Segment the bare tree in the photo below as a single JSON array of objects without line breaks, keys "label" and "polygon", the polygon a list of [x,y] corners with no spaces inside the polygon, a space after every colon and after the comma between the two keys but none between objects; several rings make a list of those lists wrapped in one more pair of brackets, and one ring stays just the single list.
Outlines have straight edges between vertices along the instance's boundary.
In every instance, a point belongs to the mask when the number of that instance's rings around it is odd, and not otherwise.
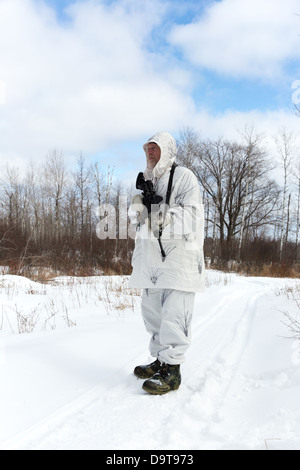
[{"label": "bare tree", "polygon": [[99,164],[97,163],[95,163],[92,172],[95,188],[95,194],[97,203],[97,207],[100,207],[102,202],[102,194],[103,190],[102,185],[102,176],[99,168]]},{"label": "bare tree", "polygon": [[[260,144],[260,137],[249,134],[246,144],[240,144],[236,142],[229,142],[222,139],[215,141],[208,140],[202,141],[198,135],[189,132],[179,147],[181,161],[185,163],[185,148],[188,148],[188,163],[196,175],[206,194],[206,199],[212,200],[209,220],[213,227],[218,226],[221,249],[221,258],[225,260],[232,256],[232,243],[239,234],[240,244],[243,240],[245,229],[249,234],[251,229],[257,233],[258,229],[269,224],[278,196],[278,189],[275,183],[268,178],[271,166]],[[189,139],[197,139],[196,142],[189,143]],[[214,217],[216,210],[218,217]]]},{"label": "bare tree", "polygon": [[5,211],[8,222],[10,228],[12,228],[19,225],[21,214],[21,199],[22,187],[18,168],[15,168],[7,164],[2,179],[2,185],[1,204]]},{"label": "bare tree", "polygon": [[58,239],[60,238],[61,231],[60,231],[62,219],[62,202],[65,195],[66,173],[66,169],[63,154],[60,150],[55,149],[48,153],[45,169],[45,183],[49,198],[51,201],[54,208],[55,238]]},{"label": "bare tree", "polygon": [[179,139],[177,143],[178,149],[178,160],[183,163],[187,168],[192,170],[195,168],[196,164],[200,151],[201,143],[201,139],[200,134],[191,128],[187,127],[180,132]]},{"label": "bare tree", "polygon": [[89,168],[85,169],[85,161],[83,155],[81,154],[78,160],[78,168],[76,173],[74,173],[75,185],[78,195],[77,199],[79,199],[80,221],[80,231],[82,238],[85,234],[85,229],[87,225],[89,218],[90,202],[91,192],[91,171]]},{"label": "bare tree", "polygon": [[296,184],[297,196],[297,200],[296,221],[296,230],[295,249],[295,260],[297,263],[298,259],[298,252],[299,238],[300,218],[300,159],[298,159],[298,162],[294,170],[293,175],[295,179]]},{"label": "bare tree", "polygon": [[293,133],[289,133],[284,127],[278,133],[278,135],[274,138],[276,145],[278,153],[280,166],[282,167],[283,171],[283,188],[282,205],[281,224],[280,247],[280,262],[283,258],[283,252],[284,244],[287,239],[288,234],[286,229],[287,227],[288,214],[287,210],[288,206],[287,202],[288,194],[289,177],[290,177],[292,171],[292,167],[295,149],[295,137]]}]

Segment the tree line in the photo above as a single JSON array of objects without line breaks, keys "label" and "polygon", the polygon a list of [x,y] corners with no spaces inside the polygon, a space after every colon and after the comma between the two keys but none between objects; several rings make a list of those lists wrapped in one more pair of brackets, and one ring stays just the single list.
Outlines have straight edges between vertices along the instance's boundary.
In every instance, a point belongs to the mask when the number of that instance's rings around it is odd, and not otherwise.
[{"label": "tree line", "polygon": [[124,274],[130,271],[133,240],[106,239],[101,241],[97,236],[97,225],[99,221],[96,208],[104,204],[113,204],[118,211],[118,201],[124,190],[119,182],[114,180],[114,168],[101,169],[98,163],[90,166],[86,165],[84,157],[80,155],[73,170],[67,168],[63,154],[60,150],[52,150],[47,156],[44,164],[39,167],[30,164],[25,174],[21,175],[18,169],[9,165],[2,169],[2,175],[0,181],[0,265],[11,273],[31,275],[35,272],[39,273],[48,268],[50,272],[65,274],[83,275],[109,273]]},{"label": "tree line", "polygon": [[267,151],[264,142],[264,137],[251,128],[246,128],[240,135],[240,141],[230,141],[222,138],[215,140],[203,139],[194,129],[188,128],[181,133],[179,144],[179,160],[195,173],[202,189],[205,212],[205,238],[206,242],[205,253],[212,263],[225,264],[232,263],[260,267],[267,263],[278,264],[282,267],[297,263],[299,259],[300,188],[300,156],[298,150],[296,136],[282,127],[273,138],[273,152]]},{"label": "tree line", "polygon": [[[251,129],[245,129],[238,140],[229,140],[221,138],[215,140],[205,139],[193,129],[187,127],[180,135],[178,141],[178,162],[191,169],[197,177],[202,192],[205,212],[205,257],[210,264],[218,267],[232,265],[260,268],[267,264],[283,267],[292,264],[296,266],[299,259],[300,188],[300,160],[295,136],[284,129],[279,130],[274,140],[274,154],[266,150],[263,137]],[[120,196],[126,197],[129,206],[134,187],[125,188],[115,179],[113,168],[102,169],[98,163],[87,165],[83,156],[79,156],[72,171],[66,165],[62,151],[51,150],[41,167],[31,164],[23,174],[15,167],[7,165],[1,169],[0,186],[0,264],[7,272],[27,275],[47,269],[63,274],[86,275],[98,273],[130,274],[131,270],[131,259],[134,242],[131,238],[101,239],[97,236],[97,225],[99,221],[98,207],[104,204],[113,204],[118,215]]]}]

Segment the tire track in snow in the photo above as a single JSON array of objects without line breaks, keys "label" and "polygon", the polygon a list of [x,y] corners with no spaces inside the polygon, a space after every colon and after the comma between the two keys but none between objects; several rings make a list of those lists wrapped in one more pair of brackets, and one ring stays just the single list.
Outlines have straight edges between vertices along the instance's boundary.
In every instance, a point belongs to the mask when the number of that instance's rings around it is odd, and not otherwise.
[{"label": "tire track in snow", "polygon": [[[181,413],[176,413],[172,410],[164,427],[159,430],[159,441],[167,443],[166,449],[175,447],[179,439],[177,430],[181,428],[180,437],[183,449],[216,449],[221,448],[224,441],[218,434],[218,428],[222,421],[222,408],[235,377],[238,373],[240,362],[249,342],[259,299],[265,292],[265,288],[257,293],[257,288],[249,289],[249,285],[246,292],[239,292],[234,295],[227,295],[212,308],[212,316],[204,321],[199,321],[196,326],[190,355],[194,359],[187,361],[181,394],[177,401]],[[217,322],[222,322],[222,327],[216,332]],[[194,362],[194,367],[189,366],[190,362]],[[222,306],[222,313],[219,312]]]},{"label": "tire track in snow", "polygon": [[[189,370],[186,374],[192,376],[186,380],[186,385],[190,392],[190,396],[184,408],[186,415],[186,432],[191,428],[197,429],[199,435],[205,435],[205,443],[204,448],[222,448],[220,436],[218,434],[218,429],[222,421],[223,408],[232,385],[239,373],[239,366],[246,351],[253,332],[253,327],[258,310],[259,301],[271,288],[262,282],[259,287],[255,281],[250,287],[248,282],[246,288],[238,293],[234,297],[230,297],[230,302],[224,310],[222,315],[218,314],[214,319],[203,324],[201,329],[201,322],[197,327],[192,355],[198,355],[199,366]],[[217,322],[223,320],[220,330],[216,331]],[[198,440],[195,448],[201,448],[201,444]],[[213,307],[212,313],[217,309]],[[220,301],[219,305],[225,303]],[[201,362],[201,353],[203,358]],[[223,322],[226,317],[227,321]]]},{"label": "tire track in snow", "polygon": [[[119,449],[167,449],[178,448],[179,441],[182,449],[217,448],[223,443],[218,434],[218,425],[222,420],[222,408],[234,380],[239,371],[239,365],[248,344],[260,297],[266,292],[266,285],[245,280],[240,284],[241,290],[237,291],[238,285],[228,287],[230,291],[217,304],[212,306],[204,318],[199,315],[195,322],[191,349],[188,354],[187,362],[183,367],[183,384],[179,391],[162,397],[147,396],[141,389],[142,382],[132,376],[132,370],[143,354],[137,351],[132,359],[108,376],[106,381],[82,395],[71,403],[7,443],[7,448],[16,449],[103,449],[103,442],[107,442],[109,436],[110,448]],[[201,305],[201,297],[197,305]]]}]

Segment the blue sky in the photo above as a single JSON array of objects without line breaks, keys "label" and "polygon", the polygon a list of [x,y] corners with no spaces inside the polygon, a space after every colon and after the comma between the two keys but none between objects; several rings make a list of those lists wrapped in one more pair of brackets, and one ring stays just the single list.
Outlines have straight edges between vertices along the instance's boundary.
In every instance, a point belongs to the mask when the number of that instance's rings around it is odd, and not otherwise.
[{"label": "blue sky", "polygon": [[293,112],[292,85],[300,76],[300,0],[189,0],[185,1],[173,0],[0,0],[0,157],[2,163],[11,162],[21,167],[30,160],[41,161],[52,147],[61,148],[71,166],[82,151],[88,162],[98,160],[104,165],[115,165],[119,177],[130,179],[143,164],[142,143],[158,130],[166,130],[178,137],[181,130],[188,126],[209,138],[225,137],[238,139],[238,129],[252,124],[270,140],[282,126],[297,133],[300,122]]}]

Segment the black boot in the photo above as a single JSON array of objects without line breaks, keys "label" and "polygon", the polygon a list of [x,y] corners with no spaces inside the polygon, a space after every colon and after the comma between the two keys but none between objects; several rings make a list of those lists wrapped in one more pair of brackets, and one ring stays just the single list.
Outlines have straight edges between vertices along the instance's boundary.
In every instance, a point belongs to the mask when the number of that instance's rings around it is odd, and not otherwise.
[{"label": "black boot", "polygon": [[152,377],[156,373],[160,370],[161,366],[160,360],[156,360],[156,361],[148,365],[144,365],[138,366],[135,368],[134,373],[138,378],[144,379],[148,379]]},{"label": "black boot", "polygon": [[173,365],[163,364],[160,369],[150,380],[146,380],[143,386],[143,390],[151,394],[156,395],[162,395],[167,393],[171,391],[177,390],[180,386],[181,382],[180,365]]}]

